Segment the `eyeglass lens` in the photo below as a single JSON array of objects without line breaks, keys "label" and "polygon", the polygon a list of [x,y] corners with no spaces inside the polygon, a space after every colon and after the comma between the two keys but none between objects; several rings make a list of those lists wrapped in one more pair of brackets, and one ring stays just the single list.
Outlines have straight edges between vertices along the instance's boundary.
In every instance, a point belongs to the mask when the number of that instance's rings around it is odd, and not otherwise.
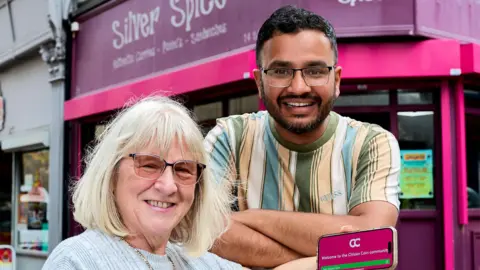
[{"label": "eyeglass lens", "polygon": [[[137,175],[143,178],[154,180],[159,178],[164,172],[168,164],[162,159],[156,156],[136,154],[134,157],[134,164],[135,170]],[[186,160],[184,161],[178,161],[173,164],[173,172],[176,177],[176,181],[187,184],[195,183],[199,177],[199,166],[197,162],[193,161]]]},{"label": "eyeglass lens", "polygon": [[[329,67],[310,67],[302,70],[301,72],[306,84],[310,86],[317,86],[324,85],[328,83],[330,71]],[[296,72],[292,69],[284,68],[278,68],[276,69],[271,69],[266,72],[269,78],[269,84],[272,86],[285,87],[289,86]]]}]

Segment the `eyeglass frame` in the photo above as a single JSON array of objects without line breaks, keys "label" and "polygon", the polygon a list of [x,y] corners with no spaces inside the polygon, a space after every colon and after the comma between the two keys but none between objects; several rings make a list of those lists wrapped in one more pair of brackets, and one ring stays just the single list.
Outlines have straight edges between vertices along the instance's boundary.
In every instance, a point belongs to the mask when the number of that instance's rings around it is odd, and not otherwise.
[{"label": "eyeglass frame", "polygon": [[303,71],[304,70],[308,69],[313,68],[312,66],[308,67],[300,68],[284,68],[286,67],[272,68],[267,69],[263,68],[259,69],[268,76],[267,72],[271,70],[277,70],[281,69],[286,70],[293,70],[290,80],[289,84],[285,86],[274,86],[269,84],[269,86],[274,87],[289,87],[291,84],[294,78],[297,71],[300,71],[303,79],[306,85],[310,87],[318,86],[322,86],[327,84],[329,80],[329,78],[331,71],[335,69],[337,67],[334,65],[332,66],[321,66],[321,68],[327,68],[328,70],[328,77],[327,81],[323,84],[317,85],[309,85],[306,80]]},{"label": "eyeglass frame", "polygon": [[179,160],[172,163],[168,162],[164,159],[157,155],[148,154],[136,153],[131,153],[127,156],[132,158],[134,162],[133,166],[135,167],[135,161],[136,156],[140,155],[144,156],[148,156],[157,158],[165,163],[165,167],[161,173],[157,178],[152,179],[140,176],[136,171],[134,167],[135,176],[136,175],[141,178],[144,179],[152,181],[154,180],[158,180],[159,177],[163,175],[163,174],[167,168],[168,167],[172,167],[172,171],[174,176],[175,176],[175,171],[174,167],[177,163],[184,162],[192,162],[197,164],[197,177],[196,181],[190,184],[178,183],[180,182],[174,181],[177,183],[183,185],[193,185],[199,183],[200,180],[203,173],[203,172],[207,166],[205,164],[192,160]]}]

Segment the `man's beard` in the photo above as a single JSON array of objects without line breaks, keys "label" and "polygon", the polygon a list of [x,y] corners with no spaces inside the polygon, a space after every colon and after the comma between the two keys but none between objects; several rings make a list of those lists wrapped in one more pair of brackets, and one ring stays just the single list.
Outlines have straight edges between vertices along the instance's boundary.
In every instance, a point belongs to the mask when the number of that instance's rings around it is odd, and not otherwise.
[{"label": "man's beard", "polygon": [[280,106],[285,106],[281,104],[281,100],[287,97],[278,97],[276,105],[270,100],[266,97],[263,85],[263,82],[262,82],[260,91],[263,102],[269,113],[272,117],[280,126],[289,131],[296,134],[301,134],[311,132],[315,130],[320,127],[328,116],[332,109],[335,101],[335,97],[334,95],[328,100],[324,102],[320,97],[316,96],[307,95],[297,96],[293,96],[289,95],[288,98],[300,98],[304,99],[308,98],[316,101],[319,111],[317,115],[313,120],[308,123],[304,124],[297,124],[288,122],[288,120],[283,117],[280,111]]}]

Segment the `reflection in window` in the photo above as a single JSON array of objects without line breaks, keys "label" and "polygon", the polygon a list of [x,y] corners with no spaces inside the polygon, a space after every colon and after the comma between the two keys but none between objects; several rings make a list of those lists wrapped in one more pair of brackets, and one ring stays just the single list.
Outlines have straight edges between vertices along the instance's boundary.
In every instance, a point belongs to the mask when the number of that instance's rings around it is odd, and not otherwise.
[{"label": "reflection in window", "polygon": [[357,121],[378,125],[384,129],[390,131],[391,127],[390,118],[390,113],[388,112],[381,112],[377,113],[341,113],[342,116],[348,117]]},{"label": "reflection in window", "polygon": [[42,150],[40,151],[21,153],[21,181],[20,192],[17,200],[19,207],[17,217],[17,227],[18,233],[17,246],[17,250],[32,250],[46,252],[48,251],[48,225],[47,214],[49,199],[48,189],[49,177],[49,150]]},{"label": "reflection in window", "polygon": [[398,93],[398,104],[403,105],[412,105],[429,104],[433,104],[433,93],[431,92],[423,91],[407,90],[399,89],[397,93]]},{"label": "reflection in window", "polygon": [[465,120],[466,133],[467,175],[467,182],[468,208],[480,208],[480,140],[480,131],[478,128],[480,125],[480,115],[475,115],[467,114]]},{"label": "reflection in window", "polygon": [[428,112],[398,112],[398,139],[401,152],[401,157],[402,165],[400,179],[400,183],[402,190],[400,198],[402,209],[435,209],[434,186],[435,181],[434,136],[434,113],[430,111]]},{"label": "reflection in window", "polygon": [[2,188],[0,190],[0,245],[11,245],[12,209],[12,182],[13,180],[11,171],[12,165],[12,161],[11,154],[4,153],[0,151],[0,180]]},{"label": "reflection in window", "polygon": [[216,119],[220,117],[222,117],[223,105],[221,101],[217,101],[219,102],[207,103],[209,104],[198,105],[194,106],[194,113],[196,116],[198,121],[203,121],[207,120]]},{"label": "reflection in window", "polygon": [[380,91],[374,91],[366,92],[362,93],[342,94],[336,99],[335,103],[335,107],[340,107],[363,106],[382,106],[389,105],[389,90],[382,90]]},{"label": "reflection in window", "polygon": [[101,134],[105,131],[106,125],[104,124],[97,124],[99,125],[95,125],[95,133],[94,137],[96,141],[97,140]]},{"label": "reflection in window", "polygon": [[465,89],[464,92],[464,97],[465,107],[472,108],[480,108],[480,91],[470,90]]},{"label": "reflection in window", "polygon": [[258,95],[249,95],[251,96],[246,96],[237,98],[233,98],[229,100],[229,115],[234,115],[246,113],[250,113],[258,111],[259,105],[258,107],[259,102]]}]

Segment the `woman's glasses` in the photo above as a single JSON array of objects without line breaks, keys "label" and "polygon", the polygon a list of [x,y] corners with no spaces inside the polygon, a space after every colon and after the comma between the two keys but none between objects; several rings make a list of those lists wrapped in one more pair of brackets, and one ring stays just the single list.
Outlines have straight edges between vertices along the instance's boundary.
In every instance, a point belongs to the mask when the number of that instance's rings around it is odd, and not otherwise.
[{"label": "woman's glasses", "polygon": [[180,160],[173,163],[169,163],[158,156],[154,155],[132,153],[128,155],[134,159],[134,170],[137,176],[150,180],[157,180],[164,172],[166,167],[171,166],[173,170],[175,181],[180,184],[187,185],[191,185],[198,182],[206,166],[204,164],[189,160]]}]

